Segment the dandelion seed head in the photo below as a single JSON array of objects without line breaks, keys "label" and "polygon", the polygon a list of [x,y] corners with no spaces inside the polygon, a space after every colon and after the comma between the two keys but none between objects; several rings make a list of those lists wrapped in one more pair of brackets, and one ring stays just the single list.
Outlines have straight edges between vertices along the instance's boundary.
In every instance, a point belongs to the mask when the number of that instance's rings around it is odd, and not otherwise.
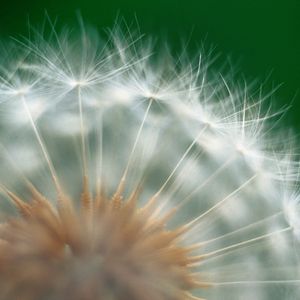
[{"label": "dandelion seed head", "polygon": [[18,51],[6,51],[7,59],[0,64],[0,165],[1,216],[0,237],[0,300],[66,299],[157,300],[210,299],[296,299],[300,288],[300,275],[297,240],[299,236],[299,165],[291,136],[278,132],[275,121],[280,114],[265,106],[266,97],[251,94],[251,87],[242,87],[228,75],[215,72],[211,60],[201,53],[194,61],[184,53],[176,57],[168,50],[157,49],[150,40],[118,28],[109,32],[106,38],[82,26],[80,34],[74,35],[67,31],[58,34],[53,28],[48,39],[36,30],[30,39],[15,41]]}]

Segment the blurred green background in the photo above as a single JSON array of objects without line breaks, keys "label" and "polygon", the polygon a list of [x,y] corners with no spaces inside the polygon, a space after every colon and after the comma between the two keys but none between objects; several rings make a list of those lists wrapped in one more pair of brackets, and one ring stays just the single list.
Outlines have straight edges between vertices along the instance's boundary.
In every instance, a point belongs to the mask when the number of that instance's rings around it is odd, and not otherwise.
[{"label": "blurred green background", "polygon": [[224,60],[229,56],[235,66],[237,62],[238,68],[248,81],[255,79],[263,83],[267,77],[268,86],[281,86],[273,97],[279,106],[293,103],[293,108],[287,113],[286,124],[291,124],[300,132],[300,28],[300,0],[205,0],[148,0],[129,0],[125,1],[117,0],[46,0],[42,1],[32,0],[22,1],[2,1],[0,15],[0,38],[22,34],[26,34],[28,19],[32,25],[41,24],[45,17],[45,10],[53,20],[57,16],[60,24],[75,25],[77,21],[76,12],[79,11],[85,21],[100,28],[112,26],[117,15],[122,16],[130,23],[136,16],[142,32],[153,35],[162,34],[167,37],[173,47],[177,47],[182,39],[189,40],[188,50],[194,53],[197,46],[203,42],[208,45],[214,45],[217,53],[221,53]]}]

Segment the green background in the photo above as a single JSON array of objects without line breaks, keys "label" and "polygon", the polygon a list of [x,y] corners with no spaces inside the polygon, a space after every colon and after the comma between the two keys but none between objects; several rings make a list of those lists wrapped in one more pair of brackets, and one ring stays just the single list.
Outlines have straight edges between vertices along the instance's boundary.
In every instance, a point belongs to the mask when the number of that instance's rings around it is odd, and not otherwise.
[{"label": "green background", "polygon": [[77,22],[76,12],[80,12],[85,21],[100,28],[112,26],[117,15],[124,17],[128,23],[137,18],[141,31],[147,34],[155,35],[162,34],[167,37],[172,46],[176,48],[182,39],[189,40],[188,49],[194,54],[197,46],[203,42],[208,45],[213,45],[224,60],[228,57],[237,66],[241,73],[250,82],[255,79],[263,83],[267,77],[269,87],[281,85],[273,97],[279,106],[287,105],[292,103],[292,109],[287,113],[286,124],[292,124],[298,133],[300,129],[300,34],[300,0],[208,0],[204,1],[200,0],[132,0],[128,1],[112,0],[84,0],[24,1],[7,1],[1,3],[0,20],[0,32],[1,38],[21,34],[26,34],[27,30],[26,25],[29,19],[31,25],[39,25],[44,19],[46,10],[52,19],[58,16],[58,27],[62,24],[72,25]]}]

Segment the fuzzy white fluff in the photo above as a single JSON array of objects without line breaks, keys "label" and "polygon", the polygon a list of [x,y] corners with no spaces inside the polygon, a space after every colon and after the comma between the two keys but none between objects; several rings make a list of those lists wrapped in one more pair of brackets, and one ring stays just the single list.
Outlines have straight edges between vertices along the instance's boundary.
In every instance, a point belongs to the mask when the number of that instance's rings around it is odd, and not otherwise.
[{"label": "fuzzy white fluff", "polygon": [[[186,235],[182,243],[202,243],[198,255],[207,253],[207,258],[194,267],[204,281],[208,281],[213,286],[193,293],[208,299],[274,299],[298,299],[300,292],[299,244],[297,239],[300,233],[299,182],[299,167],[291,135],[279,131],[276,123],[282,112],[272,113],[268,108],[267,99],[252,88],[242,87],[229,76],[215,71],[210,57],[202,54],[190,61],[185,54],[173,57],[165,46],[163,51],[148,39],[117,28],[102,37],[96,31],[83,29],[78,34],[65,31],[59,35],[53,30],[48,37],[35,31],[31,39],[22,39],[2,48],[0,67],[0,184],[24,196],[27,179],[33,182],[40,190],[55,201],[55,192],[53,178],[57,178],[69,193],[76,196],[80,193],[82,173],[86,169],[91,179],[90,188],[93,192],[97,182],[101,180],[108,192],[114,191],[125,171],[127,183],[125,193],[129,193],[139,181],[143,182],[142,201],[155,193],[159,193],[158,215],[173,207],[180,207],[168,226],[193,223],[193,230]],[[11,209],[8,202],[1,200],[2,214],[6,215]]]}]

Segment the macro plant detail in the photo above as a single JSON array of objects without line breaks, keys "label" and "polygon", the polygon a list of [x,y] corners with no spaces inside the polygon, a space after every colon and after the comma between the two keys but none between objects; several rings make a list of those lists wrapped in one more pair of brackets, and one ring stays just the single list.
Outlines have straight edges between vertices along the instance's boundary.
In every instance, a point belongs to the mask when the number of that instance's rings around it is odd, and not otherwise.
[{"label": "macro plant detail", "polygon": [[202,54],[190,61],[185,53],[175,56],[167,48],[159,48],[141,35],[115,28],[103,37],[96,31],[82,26],[80,34],[64,30],[60,35],[53,29],[48,36],[35,31],[30,39],[17,40],[1,48],[0,81],[0,145],[1,159],[0,180],[1,202],[0,251],[0,300],[67,299],[143,300],[222,299],[297,299],[300,292],[299,246],[299,166],[292,135],[279,131],[276,121],[283,112],[273,112],[265,108],[268,97],[258,90],[241,86],[229,75],[214,71],[213,59]]}]

